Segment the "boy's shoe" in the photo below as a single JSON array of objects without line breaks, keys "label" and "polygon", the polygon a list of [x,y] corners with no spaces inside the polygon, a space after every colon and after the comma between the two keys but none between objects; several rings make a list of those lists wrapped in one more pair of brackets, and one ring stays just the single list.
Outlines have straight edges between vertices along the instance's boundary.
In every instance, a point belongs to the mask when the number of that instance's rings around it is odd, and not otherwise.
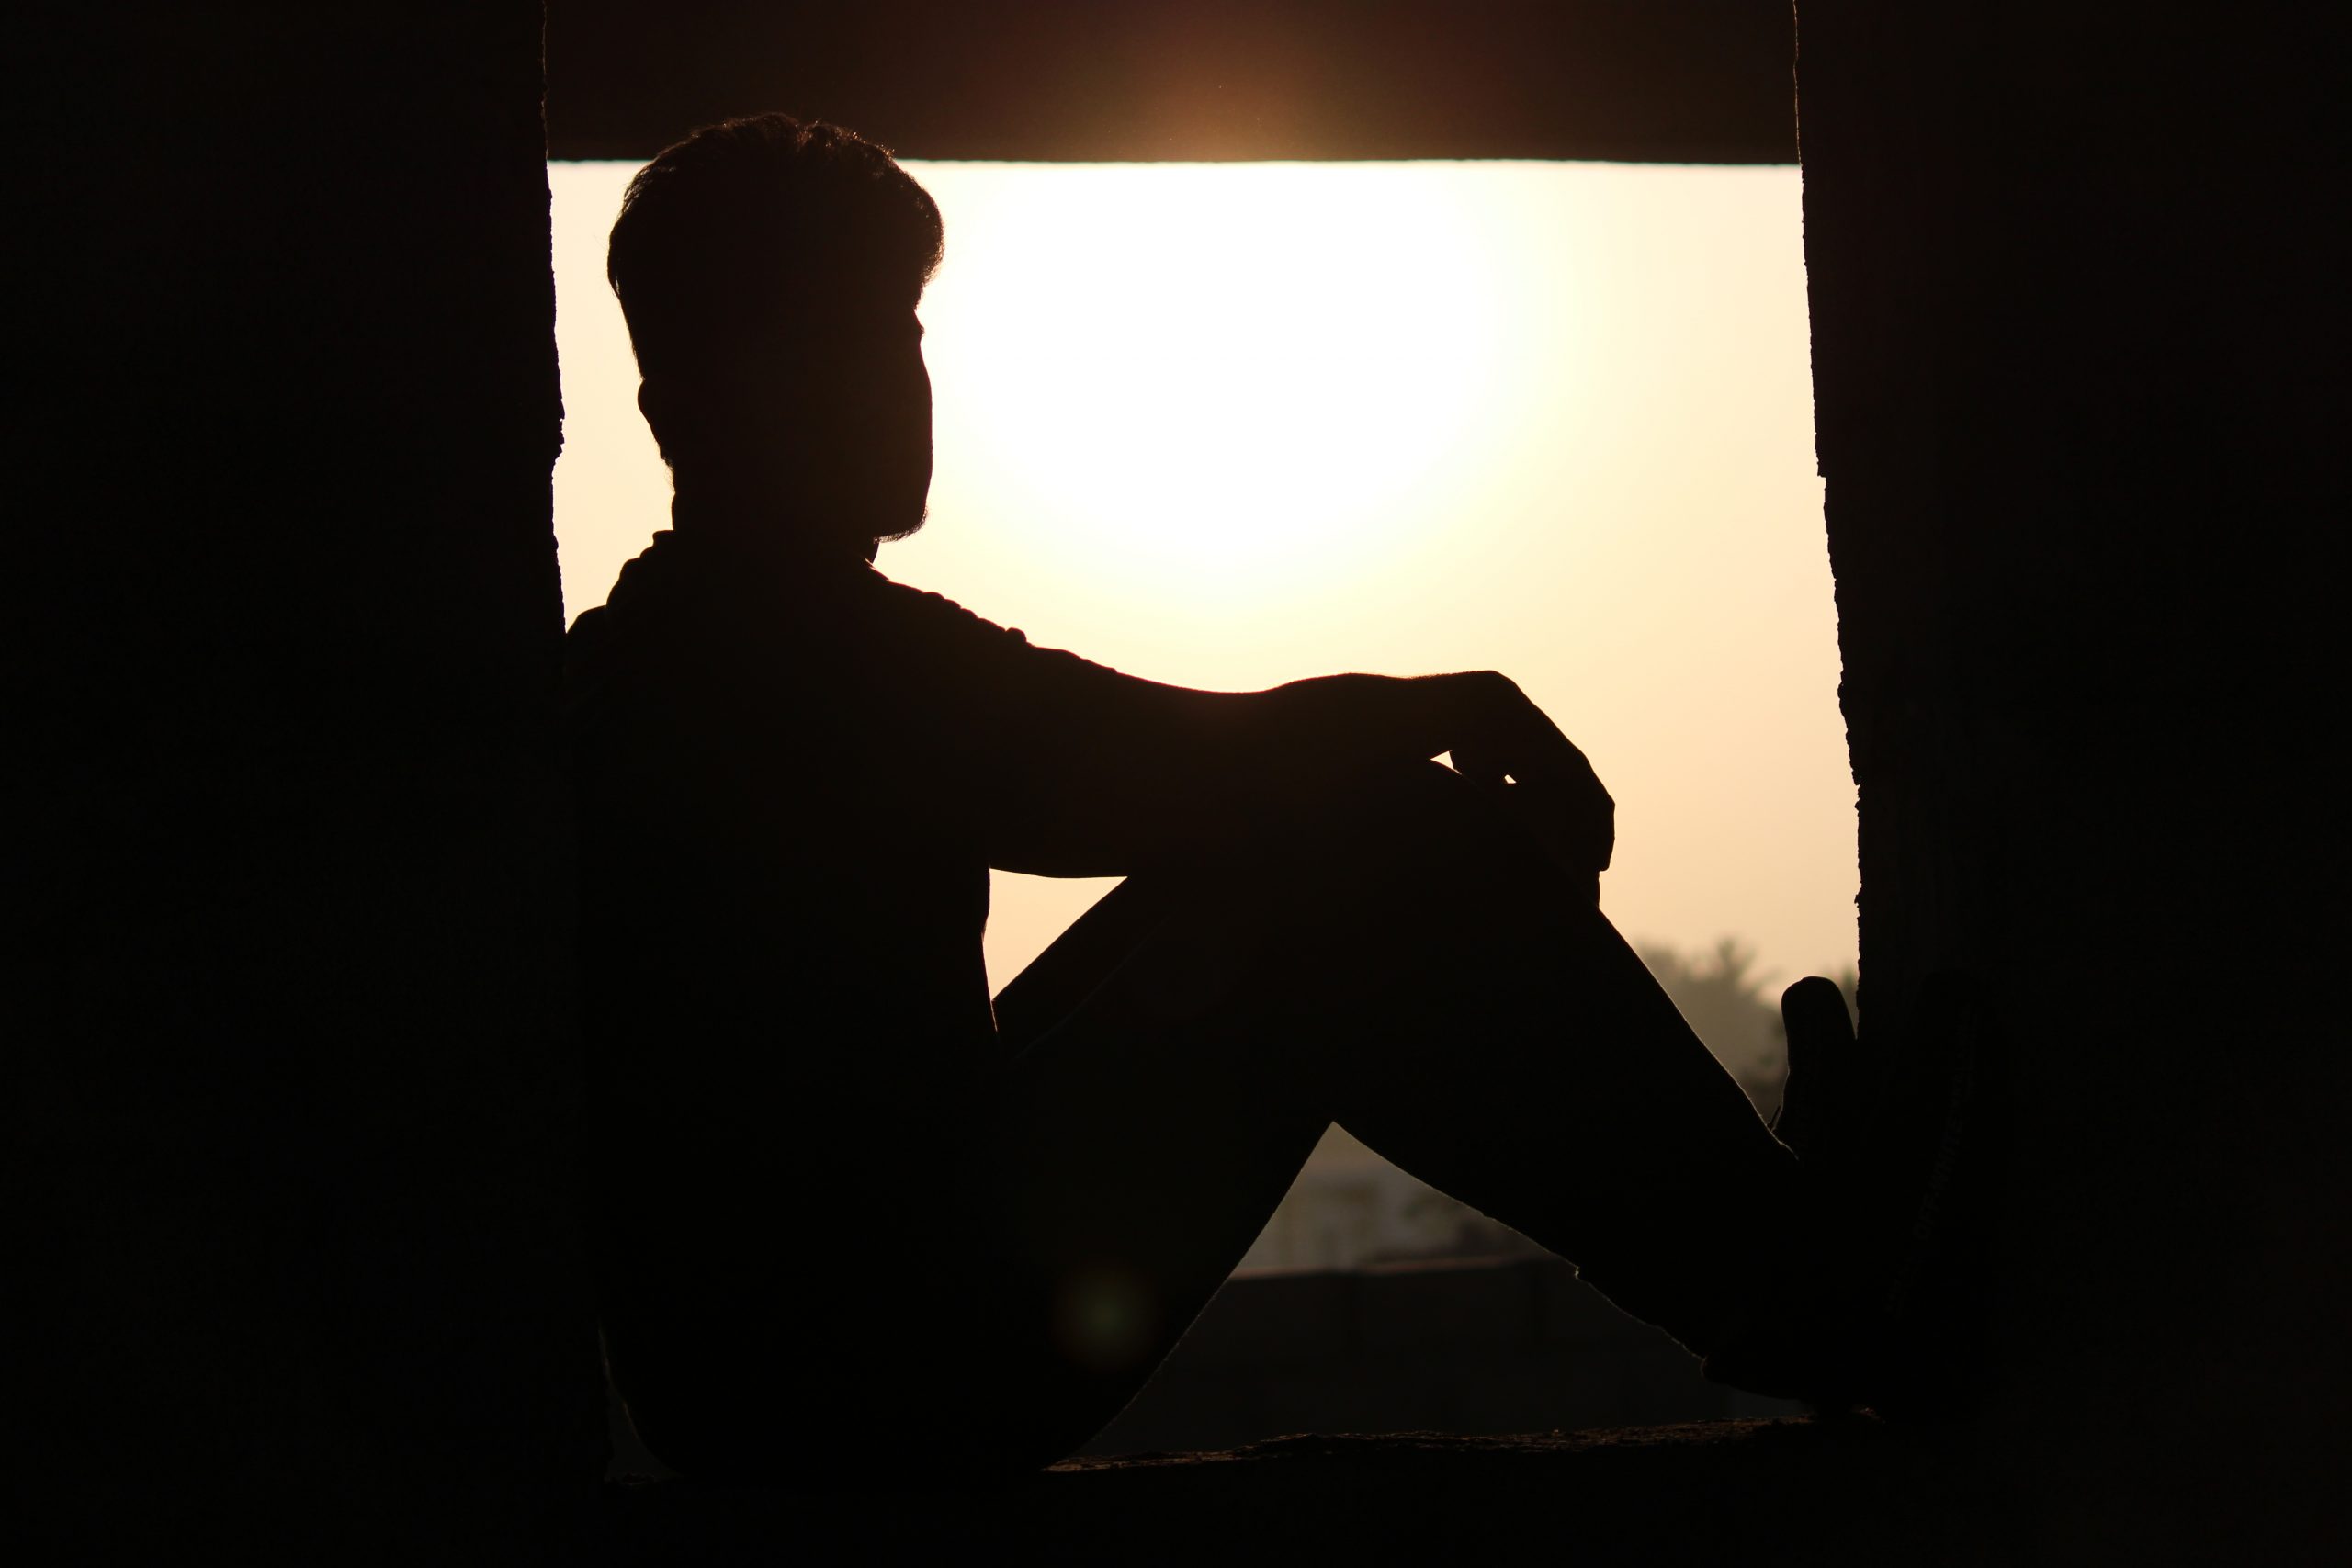
[{"label": "boy's shoe", "polygon": [[1932,1419],[1962,1414],[1973,1398],[1990,1259],[1998,1048],[1989,1009],[1970,981],[1939,975],[1921,987],[1905,1051],[1879,1069],[1860,1058],[1834,986],[1801,981],[1783,999],[1790,1029],[1791,1078],[1779,1130],[1821,1184],[1818,1211],[1827,1234],[1811,1254],[1705,1360],[1710,1380],[1832,1410],[1868,1406],[1893,1419]]},{"label": "boy's shoe", "polygon": [[1829,1145],[1836,1131],[1850,1131],[1863,1125],[1878,1088],[1875,1064],[1862,1055],[1845,998],[1834,981],[1813,976],[1788,987],[1780,1000],[1789,1068],[1782,1098],[1771,1123],[1775,1134],[1804,1162],[1819,1164],[1831,1157]]}]

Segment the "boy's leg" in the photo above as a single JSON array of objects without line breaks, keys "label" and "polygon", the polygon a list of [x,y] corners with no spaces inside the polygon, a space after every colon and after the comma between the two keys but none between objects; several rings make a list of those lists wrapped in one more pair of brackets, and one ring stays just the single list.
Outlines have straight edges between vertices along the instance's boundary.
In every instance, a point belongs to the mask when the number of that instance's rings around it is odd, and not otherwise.
[{"label": "boy's leg", "polygon": [[1618,1301],[1702,1350],[1759,1281],[1796,1204],[1795,1166],[1589,898],[1495,819],[1471,785],[1434,766],[1376,781],[1325,816],[1182,877],[1127,884],[1004,996],[1012,1032],[1067,997],[1070,1010],[1019,1054],[988,1100],[987,1183],[973,1194],[989,1257],[990,1360],[1010,1381],[985,1397],[1024,1408],[1024,1444],[1042,1456],[1074,1448],[1130,1398],[1254,1238],[1324,1128],[1335,1120],[1408,1169],[1576,1261]]}]

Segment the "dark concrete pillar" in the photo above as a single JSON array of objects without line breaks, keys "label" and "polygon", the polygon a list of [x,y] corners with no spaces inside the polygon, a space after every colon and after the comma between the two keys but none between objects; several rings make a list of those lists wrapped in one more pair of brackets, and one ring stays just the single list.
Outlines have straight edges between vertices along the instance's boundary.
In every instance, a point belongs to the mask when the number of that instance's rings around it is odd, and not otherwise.
[{"label": "dark concrete pillar", "polygon": [[14,1479],[187,1489],[587,1481],[601,1470],[601,1390],[565,1176],[574,1088],[566,1019],[563,838],[548,732],[560,630],[548,477],[560,437],[543,151],[538,4],[411,6],[48,6],[10,27],[9,416],[0,430],[12,521],[5,634],[9,701],[5,1388]]},{"label": "dark concrete pillar", "polygon": [[2085,1476],[2132,1495],[2108,1520],[2233,1522],[2256,1531],[2309,1527],[2316,1495],[2295,1486],[2343,1465],[2346,1290],[2345,1123],[2352,1111],[2340,982],[2345,836],[2328,749],[2341,722],[2340,578],[2345,250],[2321,170],[2336,165],[2341,25],[2328,7],[1800,2],[1798,73],[1819,439],[1845,660],[1844,704],[1861,803],[1863,1017],[1897,1050],[1918,980],[1949,966],[1985,981],[2016,1042],[2015,1133],[1986,1445],[2061,1499]]}]

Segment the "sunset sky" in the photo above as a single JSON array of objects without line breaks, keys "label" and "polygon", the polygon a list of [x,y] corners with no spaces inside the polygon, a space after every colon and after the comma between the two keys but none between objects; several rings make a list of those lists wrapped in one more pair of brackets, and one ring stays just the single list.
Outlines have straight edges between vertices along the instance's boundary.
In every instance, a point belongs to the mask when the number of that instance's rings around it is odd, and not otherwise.
[{"label": "sunset sky", "polygon": [[[936,478],[925,532],[882,550],[880,569],[1054,645],[1156,680],[1238,690],[1347,669],[1401,674],[1494,667],[1510,675],[1585,749],[1618,802],[1618,858],[1603,880],[1603,908],[1628,937],[1696,950],[1736,935],[1779,980],[1840,970],[1854,958],[1854,797],[1836,697],[1839,667],[1814,448],[1796,170],[1560,164],[1019,165],[908,164],[944,210],[947,259],[922,310],[936,399]],[[568,615],[600,603],[619,566],[667,522],[667,479],[633,404],[636,378],[620,318],[602,278],[605,237],[632,164],[551,165],[566,446],[554,482]],[[988,955],[999,985],[1107,885],[998,875]]]}]

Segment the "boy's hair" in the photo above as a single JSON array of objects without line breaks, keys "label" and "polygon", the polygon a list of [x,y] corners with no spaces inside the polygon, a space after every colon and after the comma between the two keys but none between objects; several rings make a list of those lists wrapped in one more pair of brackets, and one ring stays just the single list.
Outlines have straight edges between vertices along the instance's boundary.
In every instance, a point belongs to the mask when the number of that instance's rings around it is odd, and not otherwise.
[{"label": "boy's hair", "polygon": [[841,127],[771,112],[698,129],[637,173],[628,188],[609,241],[607,276],[626,316],[641,374],[717,364],[754,322],[799,320],[813,327],[852,311],[912,309],[943,257],[944,232],[936,204],[883,148]]}]

